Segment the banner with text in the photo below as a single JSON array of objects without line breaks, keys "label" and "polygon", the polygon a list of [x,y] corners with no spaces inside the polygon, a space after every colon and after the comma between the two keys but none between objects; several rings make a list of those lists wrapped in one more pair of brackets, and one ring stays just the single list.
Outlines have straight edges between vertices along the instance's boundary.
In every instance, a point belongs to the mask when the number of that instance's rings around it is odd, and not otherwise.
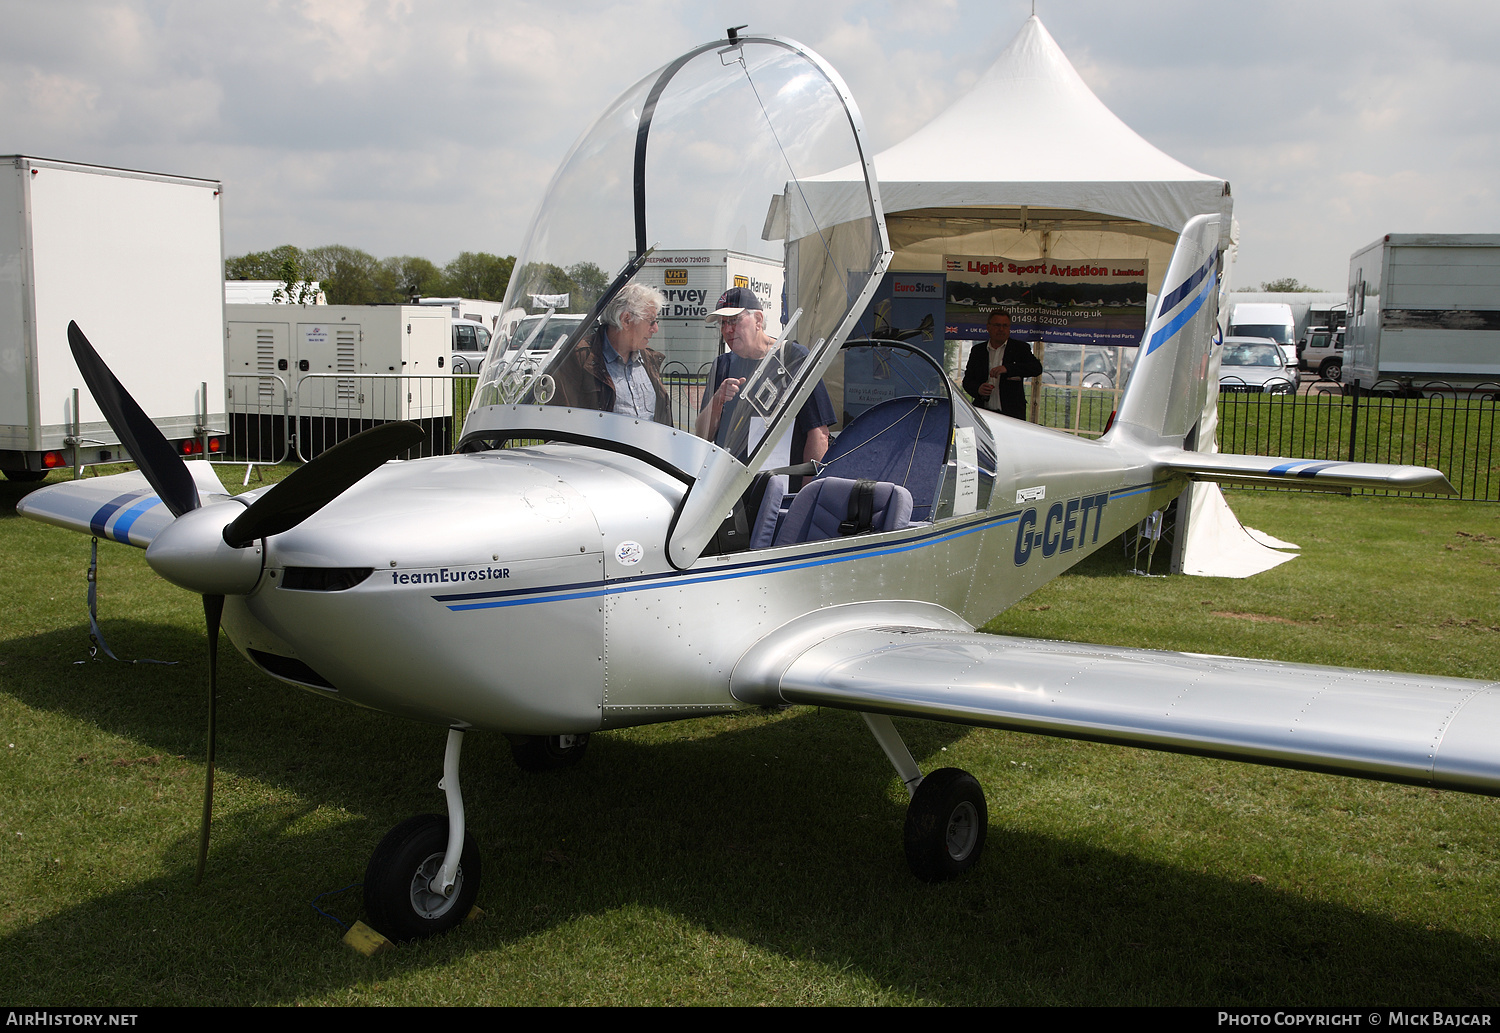
[{"label": "banner with text", "polygon": [[1147,317],[1147,264],[1145,260],[1093,259],[1069,262],[984,256],[945,256],[947,339],[986,340],[988,312],[1001,307],[1011,316],[1012,337],[1021,341],[1133,347],[1140,344]]}]

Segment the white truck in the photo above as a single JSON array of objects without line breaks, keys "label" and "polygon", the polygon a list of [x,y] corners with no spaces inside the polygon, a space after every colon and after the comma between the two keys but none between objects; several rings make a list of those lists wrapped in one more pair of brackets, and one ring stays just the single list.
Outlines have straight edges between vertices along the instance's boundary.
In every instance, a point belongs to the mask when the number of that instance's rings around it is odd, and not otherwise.
[{"label": "white truck", "polygon": [[705,326],[705,316],[715,308],[719,296],[729,287],[740,286],[753,290],[765,311],[767,333],[780,336],[784,276],[782,262],[724,249],[687,249],[652,251],[636,280],[664,291],[666,304],[659,314],[659,333],[651,340],[651,347],[664,353],[668,362],[679,362],[692,374],[718,357],[721,349],[718,328]]},{"label": "white truck", "polygon": [[[0,158],[0,431],[0,469],[12,480],[38,480],[51,469],[129,460],[79,374],[67,341],[67,324],[74,320],[168,440],[187,456],[218,451],[226,428],[221,182],[13,155]],[[169,315],[162,312],[162,298],[171,299]]]},{"label": "white truck", "polygon": [[1388,234],[1351,255],[1342,379],[1346,384],[1358,379],[1366,389],[1412,392],[1431,384],[1466,390],[1500,391],[1500,234]]}]

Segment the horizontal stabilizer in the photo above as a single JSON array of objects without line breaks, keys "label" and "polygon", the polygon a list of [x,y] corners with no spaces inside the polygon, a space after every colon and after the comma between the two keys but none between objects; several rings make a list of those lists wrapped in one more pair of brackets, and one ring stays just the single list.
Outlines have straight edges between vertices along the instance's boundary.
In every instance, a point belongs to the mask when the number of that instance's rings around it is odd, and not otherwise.
[{"label": "horizontal stabilizer", "polygon": [[1300,459],[1219,453],[1183,452],[1167,456],[1163,463],[1170,469],[1206,481],[1251,483],[1288,482],[1315,488],[1382,488],[1414,492],[1457,494],[1441,471],[1425,467],[1403,465]]},{"label": "horizontal stabilizer", "polygon": [[1500,683],[1018,638],[924,628],[880,627],[842,632],[791,656],[778,682],[782,701],[984,726],[1210,756],[1500,796],[1500,743],[1492,733],[1500,723]]},{"label": "horizontal stabilizer", "polygon": [[[26,495],[16,506],[19,514],[64,528],[143,548],[175,519],[139,470],[102,477],[93,477],[47,485]],[[201,504],[223,500],[229,497],[209,463],[197,460],[184,463],[190,473]]]}]

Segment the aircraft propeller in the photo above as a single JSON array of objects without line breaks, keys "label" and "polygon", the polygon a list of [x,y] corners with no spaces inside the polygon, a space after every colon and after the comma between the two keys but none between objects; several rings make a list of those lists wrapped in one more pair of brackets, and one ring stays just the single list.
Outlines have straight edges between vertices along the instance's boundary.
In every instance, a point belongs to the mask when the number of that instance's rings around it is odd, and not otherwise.
[{"label": "aircraft propeller", "polygon": [[333,446],[271,488],[226,523],[230,510],[198,516],[201,506],[196,484],[184,461],[114,375],[74,321],[67,327],[70,347],[83,378],[110,425],[166,508],[178,519],[160,534],[147,555],[148,561],[162,576],[202,594],[209,653],[209,695],[206,772],[196,880],[201,883],[206,864],[211,820],[215,757],[218,641],[226,595],[250,592],[260,575],[260,550],[249,551],[254,542],[297,526],[378,467],[424,440],[423,430],[410,422],[382,424]]},{"label": "aircraft propeller", "polygon": [[72,354],[90,392],[130,455],[135,459],[148,482],[170,512],[176,517],[199,507],[198,492],[191,475],[183,461],[110,370],[75,322],[70,322],[67,333]]}]

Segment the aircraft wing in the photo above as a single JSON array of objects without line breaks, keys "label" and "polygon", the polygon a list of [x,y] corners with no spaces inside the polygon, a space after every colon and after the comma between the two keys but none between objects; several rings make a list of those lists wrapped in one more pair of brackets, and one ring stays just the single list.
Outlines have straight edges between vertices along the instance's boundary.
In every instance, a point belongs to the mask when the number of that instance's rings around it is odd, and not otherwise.
[{"label": "aircraft wing", "polygon": [[1456,493],[1447,478],[1438,470],[1417,466],[1284,458],[1249,455],[1175,451],[1163,459],[1164,466],[1199,479],[1219,482],[1256,483],[1295,482],[1304,487],[1367,487],[1450,494]]},{"label": "aircraft wing", "polygon": [[969,724],[1500,795],[1500,683],[1008,637],[930,627],[873,627],[841,631],[811,645],[806,635],[773,665],[759,664],[763,696],[746,685],[736,696],[779,697],[780,701]]},{"label": "aircraft wing", "polygon": [[[68,481],[45,486],[26,495],[17,505],[17,511],[23,515],[72,530],[143,548],[147,546],[174,518],[138,470],[126,473]],[[192,475],[201,505],[230,498],[208,462],[198,460],[185,463]]]}]

